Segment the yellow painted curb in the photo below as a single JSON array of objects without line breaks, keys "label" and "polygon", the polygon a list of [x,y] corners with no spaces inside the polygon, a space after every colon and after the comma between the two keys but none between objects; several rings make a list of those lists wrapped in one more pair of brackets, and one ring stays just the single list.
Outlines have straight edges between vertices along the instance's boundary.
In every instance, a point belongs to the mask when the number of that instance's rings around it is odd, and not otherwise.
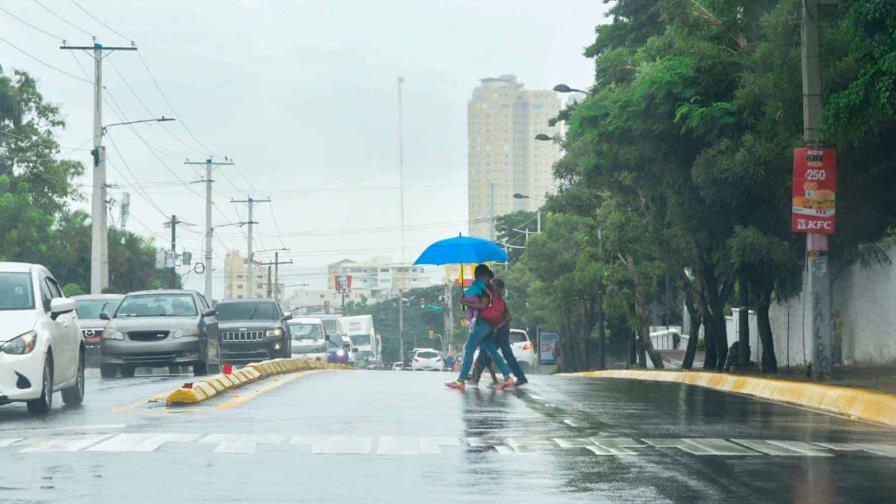
[{"label": "yellow painted curb", "polygon": [[896,395],[888,394],[857,388],[770,378],[710,372],[638,370],[605,370],[566,374],[563,376],[576,376],[596,378],[612,378],[681,383],[705,387],[722,391],[741,394],[795,405],[865,421],[874,422],[896,427]]},{"label": "yellow painted curb", "polygon": [[311,364],[307,360],[297,358],[293,359],[275,359],[249,364],[229,375],[220,374],[212,376],[193,382],[191,388],[179,388],[167,395],[166,405],[181,404],[192,404],[204,401],[224,392],[264,378],[279,374],[315,369],[347,369],[348,366],[320,362]]}]

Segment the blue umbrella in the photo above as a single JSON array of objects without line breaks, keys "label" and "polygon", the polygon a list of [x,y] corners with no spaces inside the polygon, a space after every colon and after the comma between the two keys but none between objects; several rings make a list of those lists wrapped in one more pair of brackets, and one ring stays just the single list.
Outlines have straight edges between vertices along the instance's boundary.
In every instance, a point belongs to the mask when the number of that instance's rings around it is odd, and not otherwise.
[{"label": "blue umbrella", "polygon": [[470,264],[490,262],[503,262],[508,260],[508,254],[492,241],[478,238],[458,236],[458,237],[441,240],[430,245],[413,264],[421,265]]}]

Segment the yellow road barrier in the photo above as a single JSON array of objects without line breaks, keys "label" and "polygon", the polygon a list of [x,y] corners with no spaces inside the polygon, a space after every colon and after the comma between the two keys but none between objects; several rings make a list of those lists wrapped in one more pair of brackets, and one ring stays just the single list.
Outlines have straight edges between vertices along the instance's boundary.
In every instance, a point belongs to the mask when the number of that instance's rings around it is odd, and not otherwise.
[{"label": "yellow road barrier", "polygon": [[611,378],[683,383],[785,403],[865,421],[896,427],[896,395],[849,387],[762,377],[709,372],[641,370],[604,370],[564,374],[564,376],[576,376],[596,378]]},{"label": "yellow road barrier", "polygon": [[208,377],[192,382],[191,388],[179,388],[168,394],[166,400],[166,405],[181,404],[193,404],[207,400],[225,391],[234,389],[273,375],[315,369],[350,369],[348,365],[333,364],[318,362],[295,358],[296,359],[275,359],[249,364],[243,368],[235,371],[229,375],[220,374]]}]

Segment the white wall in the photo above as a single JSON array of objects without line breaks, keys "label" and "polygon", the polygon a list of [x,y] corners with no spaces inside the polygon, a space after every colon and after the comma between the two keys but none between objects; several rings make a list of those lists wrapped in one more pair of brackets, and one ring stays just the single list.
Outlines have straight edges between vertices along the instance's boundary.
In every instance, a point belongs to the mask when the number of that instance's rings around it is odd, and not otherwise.
[{"label": "white wall", "polygon": [[[833,315],[835,346],[838,339],[842,341],[842,356],[845,363],[872,365],[896,363],[896,266],[876,265],[867,269],[855,264],[840,274],[833,287]],[[803,333],[803,318],[811,315],[809,310],[804,304],[804,296],[798,296],[783,304],[772,304],[770,316],[779,367],[789,365],[802,365],[812,361],[811,336]],[[891,258],[896,258],[896,246],[887,251]]]}]

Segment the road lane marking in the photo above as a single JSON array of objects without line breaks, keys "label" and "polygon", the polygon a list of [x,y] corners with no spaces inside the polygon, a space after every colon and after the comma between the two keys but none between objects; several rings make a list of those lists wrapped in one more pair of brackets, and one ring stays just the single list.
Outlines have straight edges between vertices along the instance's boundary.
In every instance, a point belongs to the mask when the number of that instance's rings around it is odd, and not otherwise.
[{"label": "road lane marking", "polygon": [[73,452],[81,450],[97,443],[109,437],[108,433],[101,435],[80,435],[36,438],[26,439],[15,446],[22,446],[18,453],[47,452]]},{"label": "road lane marking", "polygon": [[163,433],[159,434],[120,434],[115,436],[89,448],[85,451],[114,452],[154,452],[164,444],[170,442],[191,442],[196,440],[200,436],[193,434],[180,434]]},{"label": "road lane marking", "polygon": [[829,457],[834,455],[808,442],[800,441],[757,440],[753,439],[732,439],[732,441],[765,454],[775,456],[790,456]]},{"label": "road lane marking", "polygon": [[487,450],[491,449],[499,454],[506,455],[514,453],[513,449],[505,444],[503,440],[478,437],[468,437],[464,439],[466,447],[478,449]]},{"label": "road lane marking", "polygon": [[310,447],[310,453],[315,454],[320,454],[328,441],[328,436],[306,436],[293,436],[289,443],[291,445],[306,446]]},{"label": "road lane marking", "polygon": [[213,443],[217,445],[213,451],[216,453],[239,453],[241,454],[254,453],[256,445],[261,443],[272,444],[278,444],[283,442],[286,436],[273,434],[214,434],[207,436],[199,441],[201,443]]},{"label": "road lane marking", "polygon": [[420,438],[415,437],[393,436],[382,436],[379,440],[376,453],[379,455],[415,455],[420,453]]},{"label": "road lane marking", "polygon": [[243,392],[234,392],[230,394],[232,398],[223,402],[218,402],[212,399],[208,406],[203,406],[180,408],[168,408],[169,411],[200,411],[225,410],[237,407],[257,397],[281,387],[299,378],[323,372],[328,370],[312,370],[280,375],[276,375],[268,380],[259,387]]},{"label": "road lane marking", "polygon": [[7,447],[15,443],[24,439],[24,438],[19,437],[17,438],[0,438],[0,447]]},{"label": "road lane marking", "polygon": [[629,438],[553,438],[553,441],[562,449],[579,448],[583,448],[591,452],[596,455],[611,455],[615,456],[624,455],[637,455],[638,453],[628,448],[637,447],[645,447],[646,445]]},{"label": "road lane marking", "polygon": [[443,447],[457,447],[461,446],[461,442],[459,438],[445,437],[420,437],[420,452],[424,454],[439,454],[443,453],[441,449]]},{"label": "road lane marking", "polygon": [[588,426],[584,424],[573,418],[565,418],[564,420],[563,418],[563,423],[569,426],[575,428],[579,428],[586,427]]},{"label": "road lane marking", "polygon": [[34,428],[28,427],[4,429],[0,429],[0,432],[14,432],[27,431],[28,433],[39,432],[71,431],[92,430],[115,429],[126,428],[127,424],[122,423],[120,424],[105,424],[83,425],[78,425],[59,427],[38,427]]},{"label": "road lane marking", "polygon": [[512,449],[514,454],[530,454],[543,453],[547,449],[553,448],[556,444],[552,440],[543,438],[508,438],[506,441],[507,445]]},{"label": "road lane marking", "polygon": [[729,455],[746,456],[759,455],[756,451],[751,450],[723,439],[715,438],[690,438],[666,439],[646,438],[645,442],[656,447],[667,448],[676,448],[695,455]]},{"label": "road lane marking", "polygon": [[369,454],[372,447],[373,439],[371,436],[330,436],[326,445],[321,453],[328,454]]},{"label": "road lane marking", "polygon": [[896,446],[879,443],[870,443],[866,442],[854,443],[841,443],[817,442],[816,445],[833,450],[840,451],[865,451],[873,454],[892,458],[896,458]]}]

